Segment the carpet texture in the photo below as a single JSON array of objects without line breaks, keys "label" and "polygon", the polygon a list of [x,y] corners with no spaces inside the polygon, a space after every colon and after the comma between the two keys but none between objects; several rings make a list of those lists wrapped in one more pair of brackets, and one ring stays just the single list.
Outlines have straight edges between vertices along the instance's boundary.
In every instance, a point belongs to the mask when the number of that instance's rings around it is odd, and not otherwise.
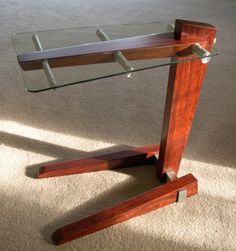
[{"label": "carpet texture", "polygon": [[[170,0],[166,1],[152,0],[143,1],[139,0],[101,1],[96,0],[40,1],[0,0],[0,167],[0,250],[87,250],[220,250],[236,250],[236,158],[235,135],[236,39],[236,2],[213,0],[206,1]],[[180,176],[192,172],[199,181],[199,194],[181,203],[177,203],[141,216],[58,247],[53,246],[49,236],[55,229],[158,185],[155,176],[155,168],[149,166],[115,171],[110,171],[39,180],[33,178],[38,167],[43,163],[67,159],[83,157],[130,147],[156,143],[160,141],[161,123],[168,68],[134,74],[131,80],[121,77],[97,81],[91,84],[69,87],[60,90],[38,94],[30,94],[24,90],[19,67],[11,40],[11,34],[17,32],[109,24],[136,23],[174,20],[180,18],[210,22],[218,27],[217,45],[220,55],[212,60],[209,66],[192,131],[181,165]]]}]

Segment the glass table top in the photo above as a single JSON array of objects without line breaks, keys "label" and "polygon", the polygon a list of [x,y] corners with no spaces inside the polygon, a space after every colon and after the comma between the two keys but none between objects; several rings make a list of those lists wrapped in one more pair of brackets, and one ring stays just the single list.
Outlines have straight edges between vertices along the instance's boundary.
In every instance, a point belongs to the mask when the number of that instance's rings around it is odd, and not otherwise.
[{"label": "glass table top", "polygon": [[[82,83],[99,79],[117,76],[126,74],[128,78],[132,78],[132,75],[139,71],[151,69],[158,67],[165,66],[179,62],[194,60],[201,58],[209,58],[217,55],[216,49],[213,49],[210,55],[201,56],[194,54],[189,59],[180,59],[176,57],[160,59],[130,60],[120,62],[119,58],[113,62],[85,65],[72,66],[53,68],[49,69],[51,75],[49,77],[46,71],[45,74],[45,69],[41,69],[26,71],[22,71],[22,75],[24,80],[26,90],[33,92],[39,92]],[[13,34],[13,42],[17,55],[24,53],[32,52],[40,50],[35,42],[35,33],[41,45],[43,50],[86,44],[95,42],[99,42],[106,39],[116,39],[154,34],[165,33],[169,31],[167,29],[168,23],[146,23],[144,24],[137,24],[121,25],[89,27],[66,29],[51,30],[32,32],[19,33]],[[113,56],[117,56],[117,53],[123,57],[122,51],[120,52],[115,52]]]}]

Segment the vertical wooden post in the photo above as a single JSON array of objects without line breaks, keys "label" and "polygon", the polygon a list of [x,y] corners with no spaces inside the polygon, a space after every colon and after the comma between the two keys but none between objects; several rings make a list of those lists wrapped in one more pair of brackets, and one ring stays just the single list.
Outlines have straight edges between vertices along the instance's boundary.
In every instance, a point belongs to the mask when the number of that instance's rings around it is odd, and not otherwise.
[{"label": "vertical wooden post", "polygon": [[[161,139],[160,153],[158,161],[157,175],[159,179],[163,180],[165,172],[170,169],[174,170],[177,175],[185,146],[188,138],[195,112],[198,99],[206,70],[207,65],[202,63],[200,59],[197,60],[174,64],[170,66],[168,85],[162,130]],[[182,40],[186,38],[191,38],[205,42],[204,49],[211,50],[214,41],[216,30],[214,26],[203,23],[187,21],[185,20],[176,20],[175,29],[175,39]]]}]

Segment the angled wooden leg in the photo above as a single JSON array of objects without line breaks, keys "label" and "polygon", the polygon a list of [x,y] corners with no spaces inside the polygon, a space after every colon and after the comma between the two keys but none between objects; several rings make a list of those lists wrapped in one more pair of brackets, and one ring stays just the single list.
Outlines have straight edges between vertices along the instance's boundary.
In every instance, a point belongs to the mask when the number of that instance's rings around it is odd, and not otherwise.
[{"label": "angled wooden leg", "polygon": [[159,145],[150,145],[148,146],[140,147],[129,150],[112,153],[93,157],[76,160],[62,162],[50,164],[41,167],[37,175],[37,178],[43,178],[59,176],[75,174],[105,170],[120,168],[126,168],[124,167],[143,165],[147,164],[151,164],[155,162],[155,157],[154,155],[159,153]]},{"label": "angled wooden leg", "polygon": [[132,198],[122,202],[112,207],[103,210],[95,214],[63,227],[55,231],[52,236],[55,244],[59,245],[94,232],[111,226],[129,219],[168,205],[177,201],[178,191],[185,189],[187,192],[187,197],[197,194],[197,179],[191,174],[176,179],[158,187]]}]

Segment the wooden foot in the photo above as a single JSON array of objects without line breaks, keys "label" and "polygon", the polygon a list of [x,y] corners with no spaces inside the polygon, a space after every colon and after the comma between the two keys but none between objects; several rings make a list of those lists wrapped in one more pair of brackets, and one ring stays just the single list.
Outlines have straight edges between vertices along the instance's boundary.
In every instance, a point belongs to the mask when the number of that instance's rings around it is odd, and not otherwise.
[{"label": "wooden foot", "polygon": [[97,156],[90,158],[84,158],[84,159],[68,161],[50,164],[41,167],[37,175],[37,178],[43,178],[76,174],[90,172],[105,170],[120,168],[123,168],[131,166],[135,166],[154,163],[156,159],[154,155],[159,153],[159,145],[150,145],[142,147],[136,148],[132,150],[121,151],[114,153]]},{"label": "wooden foot", "polygon": [[129,219],[143,214],[170,204],[176,202],[178,198],[178,191],[185,189],[187,192],[187,197],[197,194],[197,179],[191,174],[176,179],[158,187],[148,191],[142,194],[122,202],[112,207],[105,209],[102,211],[88,217],[80,220],[76,222],[63,227],[55,231],[52,236],[54,243],[57,245],[61,244],[89,234],[94,232],[111,226]]}]

